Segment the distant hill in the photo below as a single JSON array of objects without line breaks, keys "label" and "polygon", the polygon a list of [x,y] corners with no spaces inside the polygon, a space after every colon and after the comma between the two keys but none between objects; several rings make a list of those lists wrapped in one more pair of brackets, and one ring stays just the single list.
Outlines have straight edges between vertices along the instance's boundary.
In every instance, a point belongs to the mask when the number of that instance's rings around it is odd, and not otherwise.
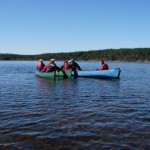
[{"label": "distant hill", "polygon": [[132,48],[134,49],[128,48],[122,48],[120,49],[112,49],[96,50],[82,51],[74,52],[70,52],[52,53],[47,53],[35,55],[29,55],[11,54],[0,54],[0,60],[37,60],[41,58],[45,60],[51,60],[49,59],[54,58],[57,60],[68,60],[75,57],[78,59],[76,60],[96,60],[103,59],[109,61],[146,61],[150,62],[150,48]]}]

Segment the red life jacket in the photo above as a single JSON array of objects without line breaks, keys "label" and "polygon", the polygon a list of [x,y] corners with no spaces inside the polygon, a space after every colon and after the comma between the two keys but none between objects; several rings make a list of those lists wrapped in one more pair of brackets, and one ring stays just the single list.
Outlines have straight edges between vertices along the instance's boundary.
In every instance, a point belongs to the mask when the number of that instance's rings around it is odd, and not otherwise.
[{"label": "red life jacket", "polygon": [[59,68],[54,64],[47,63],[49,64],[46,64],[44,68],[43,68],[41,72],[51,72],[56,70],[57,69]]},{"label": "red life jacket", "polygon": [[69,64],[66,63],[63,67],[63,70],[66,70],[70,68]]},{"label": "red life jacket", "polygon": [[49,63],[45,65],[41,72],[45,72],[48,67],[50,67],[50,64]]},{"label": "red life jacket", "polygon": [[38,62],[37,68],[43,68],[43,66],[41,62]]},{"label": "red life jacket", "polygon": [[102,68],[99,70],[108,70],[109,69],[107,64],[103,63],[105,64],[102,64]]}]

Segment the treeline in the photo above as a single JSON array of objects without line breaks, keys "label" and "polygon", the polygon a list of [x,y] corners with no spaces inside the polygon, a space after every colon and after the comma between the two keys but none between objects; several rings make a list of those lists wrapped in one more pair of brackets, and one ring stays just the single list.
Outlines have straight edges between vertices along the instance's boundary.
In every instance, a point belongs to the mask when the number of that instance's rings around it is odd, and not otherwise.
[{"label": "treeline", "polygon": [[28,55],[10,54],[0,54],[0,60],[37,60],[41,58],[45,60],[51,60],[49,59],[54,58],[57,60],[68,60],[75,57],[79,60],[96,60],[103,59],[109,61],[146,61],[150,62],[150,48],[133,48],[135,49],[127,48],[123,48],[121,49],[114,49],[96,50],[85,51],[71,52],[53,53],[47,53],[36,55]]}]

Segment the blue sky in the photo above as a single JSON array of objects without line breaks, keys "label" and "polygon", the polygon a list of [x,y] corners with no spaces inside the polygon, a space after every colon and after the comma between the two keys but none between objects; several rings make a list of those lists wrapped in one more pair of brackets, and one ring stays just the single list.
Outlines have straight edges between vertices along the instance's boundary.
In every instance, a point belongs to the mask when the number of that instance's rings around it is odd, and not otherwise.
[{"label": "blue sky", "polygon": [[34,54],[48,53],[81,51],[92,50],[104,49],[111,48],[125,48],[146,47],[150,47],[150,0],[0,0],[0,53]]}]

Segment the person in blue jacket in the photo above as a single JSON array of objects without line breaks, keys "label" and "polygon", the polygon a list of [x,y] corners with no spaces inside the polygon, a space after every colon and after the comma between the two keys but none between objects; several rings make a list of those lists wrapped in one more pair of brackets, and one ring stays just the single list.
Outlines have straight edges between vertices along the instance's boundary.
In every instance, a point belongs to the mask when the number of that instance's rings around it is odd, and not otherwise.
[{"label": "person in blue jacket", "polygon": [[79,66],[77,62],[75,62],[75,58],[72,58],[72,59],[68,61],[68,65],[69,63],[70,68],[72,68],[72,71],[78,70],[82,70],[80,66]]}]

